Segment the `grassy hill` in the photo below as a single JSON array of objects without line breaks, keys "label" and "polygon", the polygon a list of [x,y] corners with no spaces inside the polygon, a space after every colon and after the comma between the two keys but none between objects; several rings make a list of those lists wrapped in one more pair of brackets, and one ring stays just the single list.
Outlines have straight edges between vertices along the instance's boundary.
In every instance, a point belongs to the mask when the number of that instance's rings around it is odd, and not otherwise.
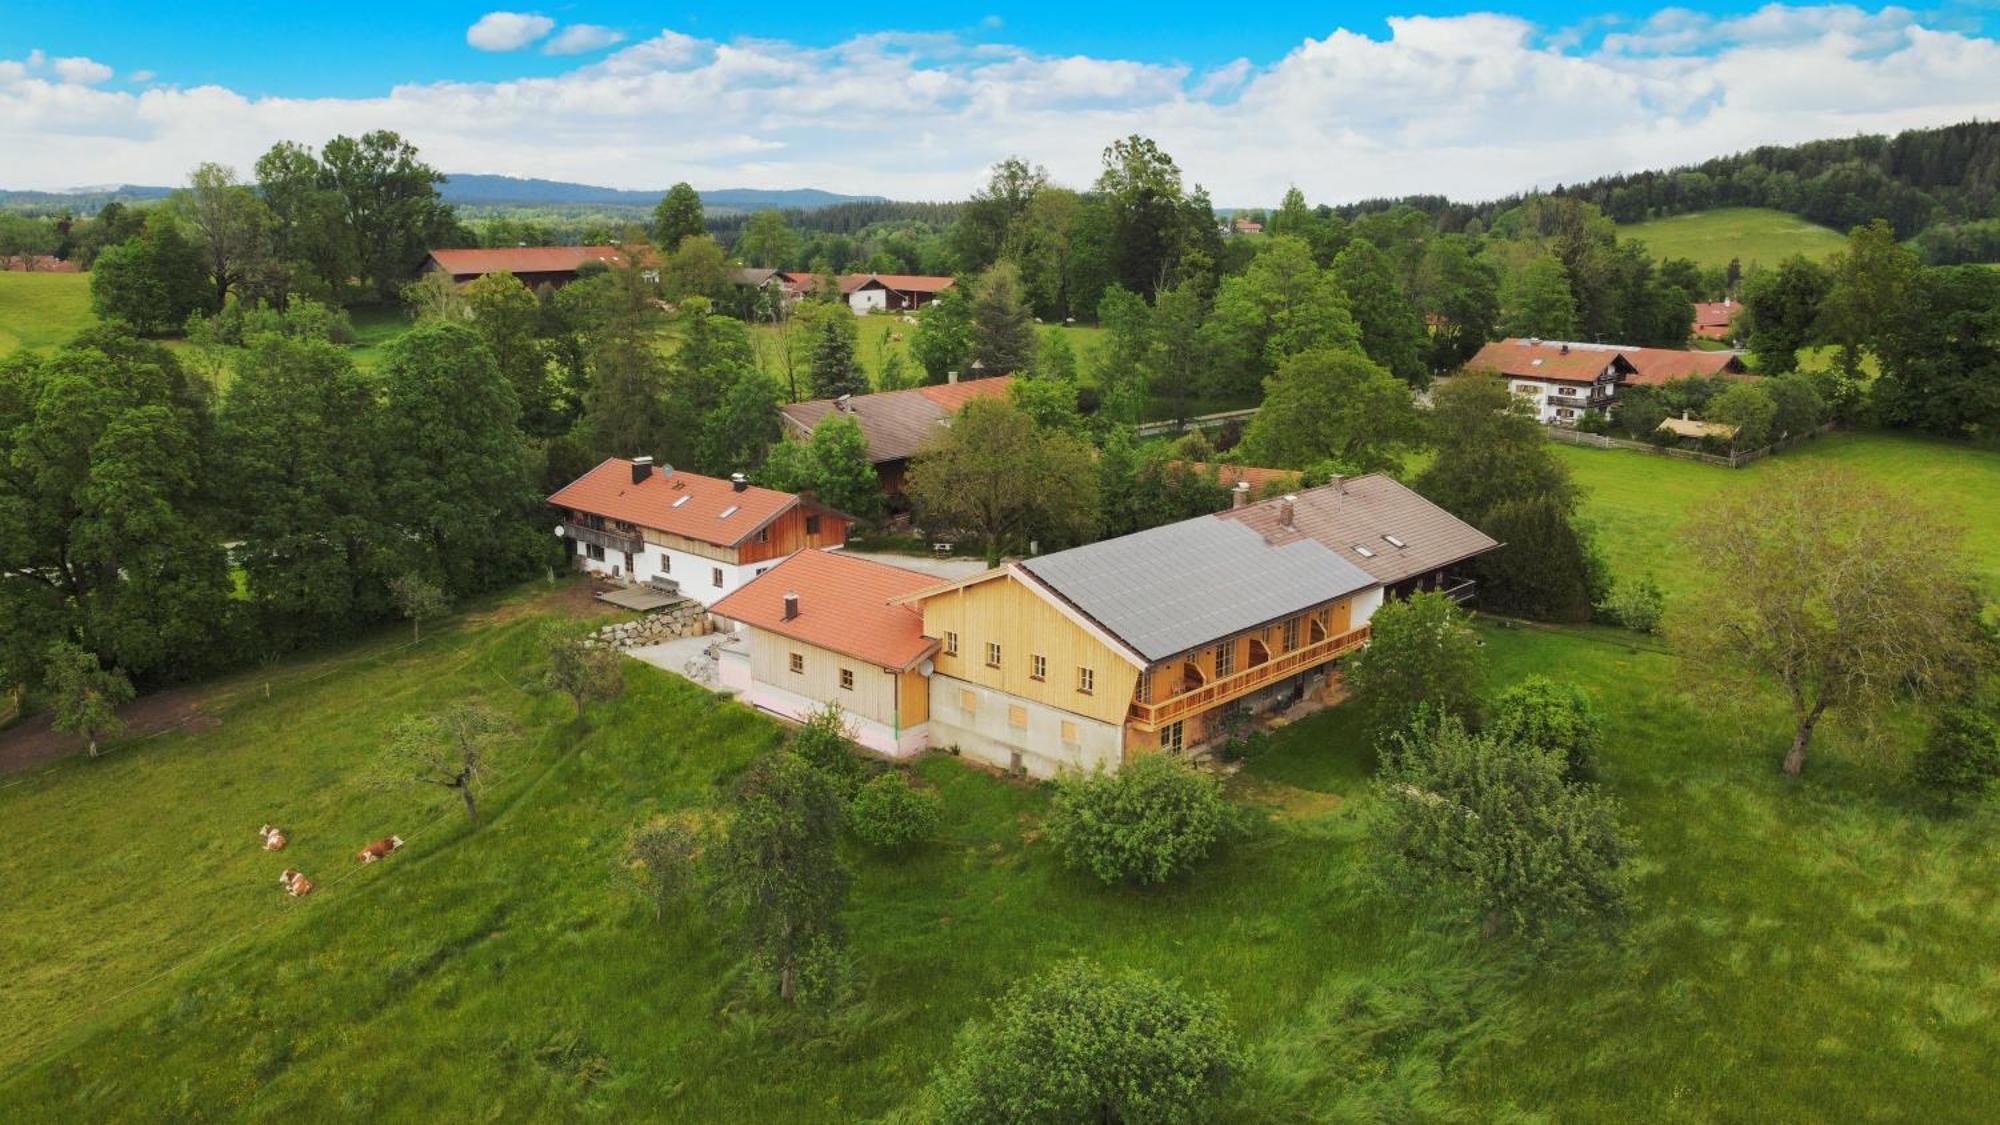
[{"label": "grassy hill", "polygon": [[[199,725],[0,781],[0,902],[0,962],[12,967],[0,1021],[0,1120],[386,1118],[851,1120],[892,1113],[915,1098],[960,1025],[1021,976],[1069,955],[1143,967],[1219,995],[1249,1055],[1225,1119],[1482,1119],[1502,1115],[1591,1120],[1966,1118],[1966,1107],[2000,1102],[2000,981],[1987,965],[2000,938],[1993,814],[1935,819],[1902,787],[1899,767],[1917,732],[1901,721],[1867,734],[1832,725],[1804,783],[1785,783],[1774,766],[1788,732],[1776,694],[1739,709],[1688,696],[1677,660],[1650,641],[1603,629],[1483,628],[1497,683],[1549,672],[1584,684],[1608,722],[1600,779],[1625,804],[1641,857],[1636,914],[1625,940],[1527,967],[1379,894],[1362,851],[1372,755],[1338,707],[1268,738],[1230,788],[1254,824],[1190,881],[1149,892],[1107,890],[1060,869],[1038,830],[1048,794],[935,756],[915,769],[947,802],[940,837],[902,858],[849,851],[857,877],[848,913],[857,991],[831,1016],[802,1020],[753,996],[725,934],[692,906],[659,920],[631,894],[618,857],[628,830],[655,815],[713,810],[744,763],[781,737],[774,722],[637,664],[625,697],[597,709],[587,731],[534,682],[533,629],[570,603],[538,586],[470,612],[409,646],[400,634],[210,686]],[[1628,454],[1568,449],[1615,567],[1663,566],[1670,592],[1686,589],[1670,533],[1708,497],[1776,469],[1768,462],[1737,473]],[[400,716],[476,694],[519,724],[476,831],[442,795],[374,785],[368,763]],[[1920,480],[1982,530],[1972,544],[1986,574],[2000,573],[2000,455],[1859,434],[1817,443],[1801,454]],[[393,830],[411,845],[383,865],[359,869],[348,855],[362,841]],[[311,899],[285,900],[274,874],[290,863],[321,880]],[[284,856],[257,851],[254,828],[274,818],[294,831]]]},{"label": "grassy hill", "polygon": [[1845,238],[1837,232],[1788,213],[1764,208],[1724,208],[1621,226],[1619,235],[1644,241],[1655,258],[1688,258],[1703,266],[1724,267],[1734,257],[1747,269],[1758,262],[1770,267],[1795,254],[1821,259],[1844,248]]},{"label": "grassy hill", "polygon": [[88,274],[0,271],[0,357],[19,349],[42,351],[56,346],[95,321],[89,298]]}]

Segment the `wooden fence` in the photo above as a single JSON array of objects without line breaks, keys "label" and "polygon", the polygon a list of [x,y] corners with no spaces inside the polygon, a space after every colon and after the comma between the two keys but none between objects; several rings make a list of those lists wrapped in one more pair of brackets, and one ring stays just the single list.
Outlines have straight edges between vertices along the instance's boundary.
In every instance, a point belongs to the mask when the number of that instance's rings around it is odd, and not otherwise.
[{"label": "wooden fence", "polygon": [[1555,426],[1544,427],[1548,436],[1557,443],[1604,449],[1623,449],[1663,456],[1668,458],[1732,468],[1738,468],[1831,431],[1833,424],[1829,422],[1818,429],[1790,436],[1755,450],[1735,451],[1727,455],[1711,454],[1591,433]]}]

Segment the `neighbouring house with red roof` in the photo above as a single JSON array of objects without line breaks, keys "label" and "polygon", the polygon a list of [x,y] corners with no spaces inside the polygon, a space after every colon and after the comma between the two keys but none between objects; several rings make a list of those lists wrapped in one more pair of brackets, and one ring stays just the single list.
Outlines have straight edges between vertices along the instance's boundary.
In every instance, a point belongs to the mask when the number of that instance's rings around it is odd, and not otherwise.
[{"label": "neighbouring house with red roof", "polygon": [[76,273],[82,270],[77,262],[57,258],[51,255],[31,254],[9,257],[0,257],[0,270],[15,272]]},{"label": "neighbouring house with red roof", "polygon": [[624,247],[617,245],[579,246],[463,248],[433,250],[422,269],[424,273],[446,272],[456,283],[462,284],[492,273],[509,272],[532,289],[545,285],[559,287],[575,280],[580,269],[588,262],[601,262],[608,266],[624,265],[629,260],[649,270],[649,280],[657,280],[658,259],[649,247]]},{"label": "neighbouring house with red roof", "polygon": [[830,285],[858,316],[877,311],[903,311],[917,309],[929,303],[955,284],[955,279],[947,276],[853,273],[830,277],[806,272],[765,269],[739,268],[731,272],[732,283],[740,287],[755,288],[780,287],[787,305]]},{"label": "neighbouring house with red roof", "polygon": [[1703,378],[1727,375],[1748,379],[1758,378],[1748,372],[1738,352],[1718,351],[1627,347],[1618,350],[1636,369],[1625,381],[1626,386],[1662,386],[1677,379],[1696,377]]},{"label": "neighbouring house with red roof", "polygon": [[547,499],[562,515],[556,532],[570,544],[580,570],[649,585],[711,605],[785,558],[809,548],[837,549],[845,544],[851,518],[796,494],[751,486],[740,474],[726,480],[654,465],[650,457],[608,459]]},{"label": "neighbouring house with red roof", "polygon": [[748,704],[788,718],[801,719],[830,701],[839,705],[857,742],[886,755],[907,756],[927,747],[929,739],[929,661],[940,643],[924,635],[922,611],[898,600],[937,584],[938,577],[842,553],[808,549],[789,557],[746,586],[714,604],[713,614],[739,624],[739,635],[720,654],[718,681]]},{"label": "neighbouring house with red roof", "polygon": [[1720,341],[1731,339],[1733,320],[1743,307],[1728,297],[1719,302],[1698,302],[1694,305],[1693,334],[1698,337]]},{"label": "neighbouring house with red roof", "polygon": [[1466,371],[1493,371],[1505,377],[1513,394],[1538,420],[1546,424],[1574,424],[1586,410],[1609,411],[1619,386],[1637,370],[1618,348],[1593,344],[1511,338],[1485,344],[1465,366]]},{"label": "neighbouring house with red roof", "polygon": [[1005,398],[1012,378],[1002,376],[835,399],[810,400],[779,407],[785,437],[802,441],[822,419],[838,414],[856,420],[885,492],[900,494],[909,460],[967,403],[979,397]]}]

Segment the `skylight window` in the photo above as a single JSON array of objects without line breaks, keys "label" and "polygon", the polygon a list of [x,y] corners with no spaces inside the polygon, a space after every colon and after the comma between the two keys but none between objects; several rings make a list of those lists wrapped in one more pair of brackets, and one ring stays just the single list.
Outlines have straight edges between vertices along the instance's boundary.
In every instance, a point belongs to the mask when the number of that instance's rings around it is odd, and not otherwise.
[{"label": "skylight window", "polygon": [[1381,537],[1388,543],[1399,550],[1406,548],[1407,544],[1402,540],[1392,535],[1385,534]]},{"label": "skylight window", "polygon": [[731,505],[723,510],[718,515],[717,519],[727,519],[739,510],[739,506],[735,505]]},{"label": "skylight window", "polygon": [[682,495],[673,502],[671,508],[678,508],[687,502],[691,497],[688,495]]},{"label": "skylight window", "polygon": [[1366,546],[1357,544],[1353,549],[1364,558],[1372,558],[1376,556],[1376,552]]}]

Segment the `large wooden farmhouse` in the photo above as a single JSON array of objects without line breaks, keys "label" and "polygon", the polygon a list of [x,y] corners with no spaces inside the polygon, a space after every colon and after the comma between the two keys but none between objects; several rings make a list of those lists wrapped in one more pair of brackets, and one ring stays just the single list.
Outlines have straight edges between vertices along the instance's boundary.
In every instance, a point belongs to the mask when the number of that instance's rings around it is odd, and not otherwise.
[{"label": "large wooden farmhouse", "polygon": [[747,701],[787,715],[830,701],[843,707],[863,743],[893,755],[944,746],[999,767],[1045,778],[1066,769],[1116,768],[1139,753],[1196,751],[1222,737],[1227,713],[1280,708],[1328,685],[1333,662],[1368,642],[1370,618],[1385,598],[1424,588],[1465,594],[1452,568],[1498,544],[1387,477],[1369,476],[1008,565],[944,584],[879,564],[804,554],[755,580],[714,610],[745,625],[750,641],[733,674]]},{"label": "large wooden farmhouse", "polygon": [[1537,339],[1509,338],[1485,344],[1465,366],[1466,371],[1490,371],[1503,376],[1520,402],[1542,423],[1572,425],[1588,410],[1607,412],[1615,406],[1618,389],[1625,386],[1660,386],[1675,379],[1729,374],[1749,377],[1739,356],[1733,352],[1685,350]]},{"label": "large wooden farmhouse", "polygon": [[609,459],[551,496],[548,501],[563,513],[557,532],[571,544],[578,566],[585,571],[681,594],[709,606],[795,552],[810,548],[837,548],[844,545],[851,518],[796,495],[750,485],[739,475],[729,481],[654,465],[651,458]]}]

